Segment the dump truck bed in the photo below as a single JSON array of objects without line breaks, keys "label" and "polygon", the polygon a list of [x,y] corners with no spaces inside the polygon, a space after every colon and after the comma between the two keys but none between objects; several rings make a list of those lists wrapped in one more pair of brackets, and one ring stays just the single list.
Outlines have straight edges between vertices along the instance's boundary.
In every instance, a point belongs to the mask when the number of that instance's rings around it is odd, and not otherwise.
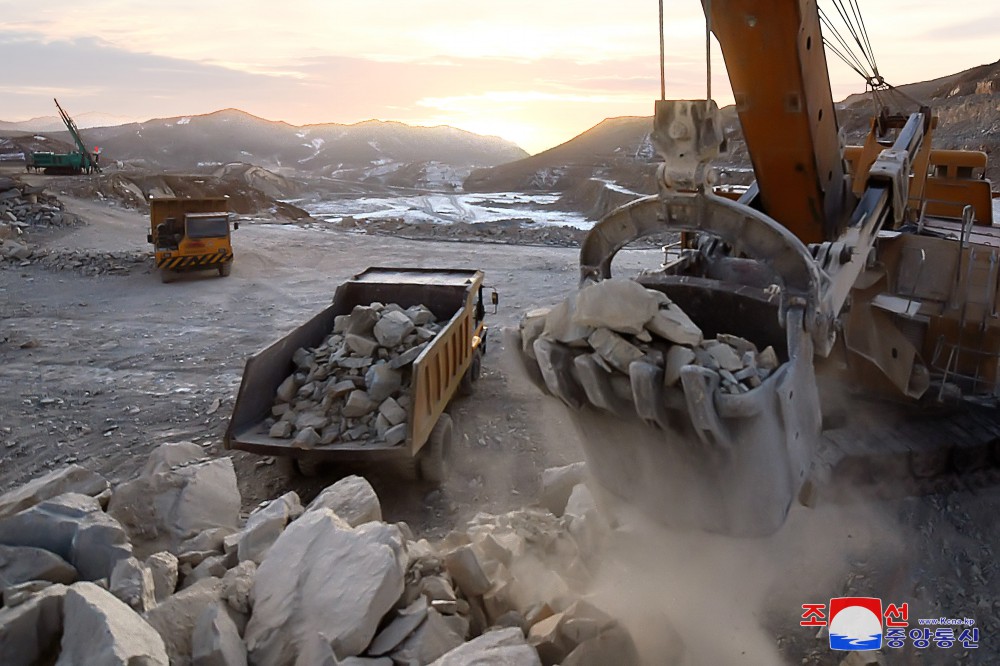
[{"label": "dump truck bed", "polygon": [[[412,457],[420,450],[455,391],[472,358],[472,339],[475,334],[475,306],[483,274],[476,270],[393,268],[370,268],[338,287],[331,305],[291,332],[248,359],[225,441],[226,448],[244,450],[260,454],[301,457],[307,455],[322,460],[367,460]],[[335,317],[349,314],[358,305],[365,306],[374,302],[395,303],[404,308],[417,305],[425,305],[444,326],[414,361],[411,382],[413,404],[408,422],[406,439],[402,445],[388,446],[383,442],[366,440],[302,449],[292,447],[293,440],[270,437],[265,422],[270,416],[277,388],[295,369],[293,354],[300,348],[317,347],[333,331]]]}]

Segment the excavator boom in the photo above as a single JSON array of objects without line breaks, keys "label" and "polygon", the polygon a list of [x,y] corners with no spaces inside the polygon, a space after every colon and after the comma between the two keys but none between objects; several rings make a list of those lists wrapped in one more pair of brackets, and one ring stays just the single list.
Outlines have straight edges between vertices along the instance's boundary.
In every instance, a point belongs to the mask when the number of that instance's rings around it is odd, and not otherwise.
[{"label": "excavator boom", "polygon": [[[724,143],[719,109],[712,100],[660,100],[656,104],[651,140],[663,159],[658,171],[658,193],[618,208],[596,224],[580,247],[581,291],[549,311],[528,313],[509,341],[534,383],[566,404],[579,431],[591,472],[608,500],[626,502],[665,524],[742,535],[765,535],[780,528],[791,505],[815,470],[818,449],[830,441],[821,424],[836,407],[825,387],[837,382],[839,396],[861,389],[904,404],[921,399],[943,405],[946,398],[1000,396],[1000,239],[976,213],[985,183],[945,169],[929,178],[932,158],[978,165],[980,154],[936,155],[929,143],[935,121],[927,108],[875,124],[863,149],[851,151],[850,173],[836,122],[816,0],[702,0],[707,19],[722,47],[757,182],[736,202],[713,193],[710,165]],[[681,249],[667,253],[663,267],[630,280],[611,277],[615,253],[637,238],[667,232],[681,233]],[[913,444],[890,437],[869,443],[867,424],[841,438],[912,455]],[[922,214],[932,208],[962,218],[937,224]],[[1000,434],[1000,417],[982,431],[988,441]],[[979,247],[969,241],[976,235],[992,239]],[[927,200],[947,192],[948,201]]]}]

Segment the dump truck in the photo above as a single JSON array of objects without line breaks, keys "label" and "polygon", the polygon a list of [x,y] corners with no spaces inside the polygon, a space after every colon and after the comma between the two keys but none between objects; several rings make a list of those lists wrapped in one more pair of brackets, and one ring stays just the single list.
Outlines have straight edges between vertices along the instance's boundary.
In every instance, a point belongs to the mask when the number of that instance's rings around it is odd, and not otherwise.
[{"label": "dump truck", "polygon": [[153,245],[155,265],[164,283],[172,282],[180,273],[214,269],[223,277],[230,275],[234,256],[231,241],[231,231],[239,228],[239,222],[230,222],[227,197],[192,198],[159,197],[150,199],[150,231],[146,241]]},{"label": "dump truck", "polygon": [[93,152],[87,148],[75,123],[66,111],[62,108],[57,99],[53,100],[77,150],[69,153],[57,153],[49,151],[31,152],[28,156],[25,168],[29,171],[41,171],[47,175],[76,175],[84,173],[89,174],[102,172],[99,162],[100,152],[96,147]]},{"label": "dump truck", "polygon": [[[332,304],[283,337],[248,359],[224,441],[225,447],[280,458],[287,467],[306,475],[314,475],[320,465],[328,463],[371,463],[387,465],[409,476],[440,484],[446,478],[453,436],[452,421],[446,410],[455,395],[468,395],[478,377],[487,345],[486,311],[482,270],[371,267],[336,288]],[[372,303],[394,309],[427,307],[441,325],[441,330],[421,347],[413,359],[403,359],[409,378],[410,403],[405,424],[405,438],[392,444],[369,435],[350,441],[339,440],[303,448],[295,440],[271,436],[274,401],[281,386],[297,371],[296,354],[321,345],[335,330],[339,317],[350,315],[359,308],[368,310]],[[498,298],[494,289],[490,298],[495,307]],[[372,360],[378,359],[372,346]]]},{"label": "dump truck", "polygon": [[629,284],[608,286],[616,253],[635,240],[655,234],[677,234],[661,268],[636,277],[633,292],[632,329],[608,318],[596,324],[574,314],[561,329],[537,317],[526,317],[509,342],[535,385],[559,400],[578,429],[591,473],[608,507],[628,505],[669,526],[743,536],[762,536],[778,531],[796,499],[808,505],[832,483],[845,479],[855,490],[896,485],[908,493],[997,466],[1000,429],[1000,230],[994,224],[985,153],[935,150],[932,142],[939,120],[930,107],[895,93],[875,69],[864,76],[878,110],[862,145],[844,148],[830,85],[821,25],[828,20],[813,1],[703,0],[707,27],[720,43],[756,180],[737,200],[716,194],[711,165],[726,145],[722,115],[710,92],[704,100],[656,100],[650,140],[663,160],[657,172],[658,193],[628,203],[600,220],[583,240],[580,255],[580,290],[563,308],[589,303],[596,293],[625,293]]}]

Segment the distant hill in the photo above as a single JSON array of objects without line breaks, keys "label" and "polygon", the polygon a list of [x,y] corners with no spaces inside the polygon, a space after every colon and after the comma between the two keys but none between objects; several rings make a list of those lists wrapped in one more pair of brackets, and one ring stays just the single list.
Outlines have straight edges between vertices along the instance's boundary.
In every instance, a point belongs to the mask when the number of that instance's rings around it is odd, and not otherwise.
[{"label": "distant hill", "polygon": [[[479,192],[553,190],[563,193],[560,204],[569,209],[581,211],[596,219],[602,216],[623,200],[655,192],[655,168],[659,160],[648,139],[653,125],[651,116],[607,119],[569,141],[544,152],[514,162],[473,171],[463,184],[466,190]],[[898,86],[900,92],[932,107],[940,121],[934,137],[936,147],[980,150],[996,154],[997,164],[991,167],[987,177],[1000,183],[1000,66],[999,62],[929,81]],[[752,177],[749,157],[734,107],[723,108],[724,126],[730,151],[717,163],[726,171],[729,182],[748,182]],[[867,132],[874,107],[870,95],[851,95],[838,105],[838,119],[851,142],[860,142]],[[902,106],[905,111],[917,110],[915,104],[900,95],[882,94],[883,98]]]},{"label": "distant hill", "polygon": [[[227,109],[209,114],[157,119],[111,127],[92,128],[81,132],[87,144],[100,145],[104,159],[111,161],[134,161],[151,168],[172,169],[192,169],[217,166],[233,162],[247,162],[273,170],[297,171],[327,176],[346,170],[433,161],[463,167],[490,166],[525,157],[527,153],[512,143],[496,137],[483,136],[445,126],[417,127],[395,122],[367,121],[351,125],[331,124],[300,126],[260,118],[236,109]],[[66,140],[68,132],[56,132],[52,137]]]},{"label": "distant hill", "polygon": [[[49,132],[55,132],[65,130],[65,125],[57,115],[38,117],[23,121],[12,122],[0,121],[0,131]],[[79,129],[122,125],[132,119],[120,116],[97,112],[89,112],[71,116]]]}]

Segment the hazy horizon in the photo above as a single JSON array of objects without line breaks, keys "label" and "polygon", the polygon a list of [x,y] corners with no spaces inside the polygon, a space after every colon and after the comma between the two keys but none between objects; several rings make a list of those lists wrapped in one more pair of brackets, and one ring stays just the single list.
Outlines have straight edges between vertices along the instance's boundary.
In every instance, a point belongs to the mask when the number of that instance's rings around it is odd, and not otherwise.
[{"label": "hazy horizon", "polygon": [[[509,139],[532,154],[560,144],[608,117],[652,115],[652,101],[659,95],[657,8],[656,2],[597,3],[588,0],[566,7],[512,0],[501,7],[429,0],[418,5],[389,0],[375,5],[354,0],[334,3],[292,2],[279,5],[262,1],[202,3],[180,0],[169,5],[131,6],[118,0],[93,0],[85,4],[51,0],[40,6],[0,0],[5,22],[0,26],[0,59],[19,65],[5,72],[0,120],[14,122],[56,114],[51,99],[56,96],[71,115],[108,114],[127,122],[208,113],[232,107],[266,119],[297,125],[387,120],[422,126],[444,125]],[[963,7],[961,14],[932,1],[862,0],[865,21],[882,75],[897,85],[933,79],[997,60],[990,37],[1000,22],[1000,6]],[[704,96],[703,16],[698,1],[666,2],[667,96],[694,99]],[[832,87],[836,99],[864,90],[864,81],[835,58],[829,57]],[[722,106],[733,101],[717,43],[713,59],[713,92]]]}]

